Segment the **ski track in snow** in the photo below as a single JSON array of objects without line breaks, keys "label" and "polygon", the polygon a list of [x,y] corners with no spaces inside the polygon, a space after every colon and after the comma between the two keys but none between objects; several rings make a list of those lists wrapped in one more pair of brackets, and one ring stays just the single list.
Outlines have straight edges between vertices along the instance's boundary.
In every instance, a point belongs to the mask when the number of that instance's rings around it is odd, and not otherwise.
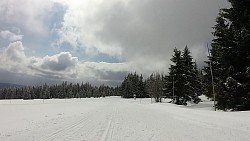
[{"label": "ski track in snow", "polygon": [[117,111],[115,107],[114,110],[115,108],[114,113],[110,118],[109,121],[105,130],[103,133],[101,138],[100,141],[111,141],[112,139],[113,134],[114,130],[115,122],[114,123],[115,120]]},{"label": "ski track in snow", "polygon": [[43,104],[37,104],[36,101],[27,101],[17,100],[8,105],[6,101],[0,101],[0,141],[59,141],[184,141],[236,141],[249,141],[250,135],[250,112],[227,112],[192,109],[167,103],[155,104],[157,103],[150,104],[150,99],[137,100],[129,99],[123,99],[116,97],[108,97],[99,99],[70,99],[66,101],[61,100],[48,100]]},{"label": "ski track in snow", "polygon": [[44,136],[38,139],[40,141],[46,141],[53,140],[59,137],[68,138],[71,140],[77,140],[72,137],[67,135],[74,134],[76,132],[77,132],[87,124],[89,123],[85,121],[87,120],[87,117],[83,118],[76,122],[72,124],[67,125],[56,131],[51,133],[51,134]]}]

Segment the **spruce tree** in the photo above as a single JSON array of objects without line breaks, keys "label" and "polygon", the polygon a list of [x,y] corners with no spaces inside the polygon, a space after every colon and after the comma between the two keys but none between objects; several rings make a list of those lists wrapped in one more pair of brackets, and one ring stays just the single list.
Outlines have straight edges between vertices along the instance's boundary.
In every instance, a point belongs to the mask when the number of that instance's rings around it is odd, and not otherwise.
[{"label": "spruce tree", "polygon": [[182,58],[183,62],[183,66],[184,70],[183,75],[185,85],[184,86],[185,91],[184,96],[184,102],[189,101],[194,98],[195,98],[199,96],[195,93],[197,80],[197,75],[194,68],[194,64],[193,59],[187,46],[186,46],[183,51]]},{"label": "spruce tree", "polygon": [[200,96],[202,92],[201,87],[201,75],[198,70],[195,62],[194,62],[190,52],[187,46],[186,46],[182,53],[180,50],[174,49],[174,54],[170,60],[174,63],[170,66],[169,71],[169,75],[164,78],[164,82],[165,81],[163,90],[167,97],[172,98],[172,102],[176,104],[186,105],[188,101],[192,101],[196,103],[200,102],[200,100],[198,96]]},{"label": "spruce tree", "polygon": [[[227,9],[222,9],[219,14],[216,21],[217,23],[214,28],[215,30],[214,34],[215,38],[212,43],[211,57],[208,60],[212,62],[212,66],[214,75],[214,82],[217,101],[217,106],[219,109],[228,110],[228,109],[235,110],[245,110],[250,109],[250,94],[249,83],[250,79],[248,73],[249,75],[250,59],[250,51],[249,47],[250,41],[250,0],[229,0],[232,7]],[[210,97],[211,89],[211,76],[209,72],[208,66],[204,68],[205,73],[204,80],[206,85],[205,90],[206,94]]]},{"label": "spruce tree", "polygon": [[185,104],[185,100],[184,96],[185,90],[185,80],[183,75],[184,73],[184,63],[181,52],[179,49],[178,51],[175,47],[174,52],[174,54],[171,59],[171,60],[174,64],[170,66],[169,71],[169,80],[172,80],[172,85],[168,86],[169,87],[167,88],[172,87],[172,91],[168,92],[173,96],[172,98],[174,103],[177,104]]},{"label": "spruce tree", "polygon": [[192,95],[192,100],[193,98],[194,103],[198,103],[202,101],[201,100],[198,96],[201,96],[203,93],[203,89],[202,85],[203,75],[201,70],[198,70],[197,65],[196,61],[194,64],[194,69],[193,67],[194,71],[195,74],[193,83],[194,91],[194,95]]}]

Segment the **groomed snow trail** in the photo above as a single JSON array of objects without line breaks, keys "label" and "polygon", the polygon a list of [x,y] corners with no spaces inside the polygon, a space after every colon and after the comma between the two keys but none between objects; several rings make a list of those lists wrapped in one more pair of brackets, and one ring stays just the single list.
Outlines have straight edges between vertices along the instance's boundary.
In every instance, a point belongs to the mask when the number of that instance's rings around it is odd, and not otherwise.
[{"label": "groomed snow trail", "polygon": [[140,103],[140,99],[136,100],[130,99],[122,99],[118,97],[108,97],[99,99],[82,99],[54,100],[46,100],[44,104],[40,100],[34,101],[13,101],[11,105],[4,101],[0,101],[0,141],[29,141],[33,140],[38,141],[211,141],[249,141],[250,137],[250,112],[216,112],[212,111],[186,108],[182,106],[178,106],[167,103],[155,104],[150,104],[150,99],[144,99]]}]

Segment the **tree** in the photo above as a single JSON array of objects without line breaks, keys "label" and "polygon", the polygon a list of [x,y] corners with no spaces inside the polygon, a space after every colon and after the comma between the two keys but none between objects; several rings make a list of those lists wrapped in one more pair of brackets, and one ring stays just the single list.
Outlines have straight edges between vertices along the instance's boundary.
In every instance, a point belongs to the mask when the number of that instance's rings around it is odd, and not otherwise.
[{"label": "tree", "polygon": [[193,62],[193,59],[187,46],[186,46],[182,53],[180,50],[174,49],[174,54],[170,60],[174,63],[170,66],[169,71],[169,75],[165,77],[164,92],[166,93],[167,97],[172,98],[172,102],[176,104],[185,105],[187,104],[187,101],[192,101],[196,103],[197,103],[201,100],[197,97],[202,94],[201,93],[201,78],[195,62]]},{"label": "tree", "polygon": [[96,86],[92,86],[88,83],[82,84],[84,83],[79,84],[79,83],[76,84],[64,82],[62,84],[49,86],[45,83],[44,85],[40,86],[34,86],[32,87],[30,86],[18,88],[10,88],[0,89],[0,99],[22,99],[20,98],[27,99],[34,99],[34,98],[38,99],[61,98],[79,98],[85,97],[83,98],[90,97],[99,97],[103,96],[104,97],[107,95],[111,96],[112,95],[118,95],[117,88],[110,87],[108,86],[102,85],[98,87]]},{"label": "tree", "polygon": [[202,101],[201,100],[198,96],[201,96],[202,95],[204,90],[202,86],[203,85],[202,81],[203,79],[203,75],[201,70],[198,70],[196,61],[194,64],[194,72],[195,74],[193,84],[194,90],[194,94],[192,98],[194,101],[194,103],[198,103]]},{"label": "tree", "polygon": [[24,87],[23,95],[23,99],[31,99],[31,92],[30,87]]},{"label": "tree", "polygon": [[[232,7],[227,9],[221,9],[216,21],[217,23],[214,28],[215,30],[214,35],[215,37],[211,44],[212,48],[211,53],[211,57],[207,58],[212,62],[212,64],[214,75],[214,83],[215,87],[217,104],[216,107],[220,109],[227,110],[229,109],[234,110],[250,110],[250,92],[249,83],[250,79],[248,74],[250,65],[250,51],[249,47],[250,41],[250,1],[248,0],[229,0]],[[208,67],[203,68],[205,72],[204,81],[206,85],[205,92],[209,97],[211,89],[211,81],[209,84],[209,78],[211,77],[208,72]]]},{"label": "tree", "polygon": [[199,71],[198,71],[196,62],[193,61],[193,56],[192,58],[191,53],[189,50],[187,46],[186,46],[183,51],[182,57],[183,61],[183,67],[184,69],[183,76],[185,83],[184,92],[185,90],[185,99],[188,101],[192,100],[196,103],[200,102],[200,99],[197,97],[200,96],[202,92],[201,91],[201,81]]},{"label": "tree", "polygon": [[139,97],[142,98],[146,98],[147,97],[145,87],[145,83],[143,82],[143,78],[142,73],[139,78],[138,87],[139,93]]},{"label": "tree", "polygon": [[143,83],[143,79],[142,75],[140,76],[135,72],[134,74],[130,73],[124,78],[124,80],[121,85],[119,89],[120,93],[123,98],[133,98],[134,94],[135,95],[138,97],[146,97],[145,90],[145,85]]},{"label": "tree", "polygon": [[156,74],[151,74],[149,78],[147,79],[145,83],[146,83],[146,89],[149,95],[155,99],[155,102],[162,102],[163,90],[162,92],[163,88],[163,77],[158,73],[154,73]]},{"label": "tree", "polygon": [[175,47],[174,52],[174,54],[170,60],[175,64],[172,64],[169,69],[169,76],[168,80],[170,80],[171,81],[167,84],[171,84],[167,86],[167,89],[170,90],[169,92],[172,97],[174,103],[177,104],[185,104],[183,100],[184,100],[184,98],[185,88],[184,90],[185,84],[183,75],[184,73],[184,63],[181,52],[179,49],[178,51]]}]

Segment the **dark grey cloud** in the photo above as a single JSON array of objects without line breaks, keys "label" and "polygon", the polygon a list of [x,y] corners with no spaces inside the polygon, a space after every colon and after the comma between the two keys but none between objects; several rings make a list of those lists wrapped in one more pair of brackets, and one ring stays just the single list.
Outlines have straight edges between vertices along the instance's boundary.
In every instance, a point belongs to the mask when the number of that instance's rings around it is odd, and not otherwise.
[{"label": "dark grey cloud", "polygon": [[56,72],[48,71],[49,70],[44,70],[40,68],[32,66],[28,66],[28,68],[39,73],[36,73],[36,75],[41,76],[46,78],[59,79],[63,79],[63,75]]},{"label": "dark grey cloud", "polygon": [[88,54],[94,49],[95,51],[118,57],[131,66],[131,71],[136,71],[147,75],[155,71],[167,73],[174,47],[182,50],[187,44],[199,66],[202,66],[207,58],[207,53],[206,44],[210,42],[213,37],[211,33],[213,31],[212,27],[214,26],[216,17],[218,15],[219,9],[228,6],[227,0],[190,0],[186,1],[180,0],[112,0],[108,1],[102,0],[98,1],[92,0],[94,1],[83,1],[85,2],[73,1],[72,3],[68,3],[68,8],[64,17],[64,20],[62,28],[58,29],[60,38],[59,42],[66,42],[72,45],[84,48]]},{"label": "dark grey cloud", "polygon": [[58,84],[62,82],[62,80],[58,79],[54,79],[45,77],[35,76],[29,74],[23,73],[17,73],[5,70],[0,68],[0,82],[9,83],[25,85],[41,85],[45,83],[50,84]]},{"label": "dark grey cloud", "polygon": [[106,81],[120,81],[120,82],[124,79],[124,75],[125,76],[130,72],[124,71],[120,71],[116,72],[112,71],[99,70],[95,70],[96,75],[98,75],[101,80]]},{"label": "dark grey cloud", "polygon": [[[103,42],[108,44],[113,43],[120,45],[123,49],[123,54],[126,59],[130,61],[136,61],[137,58],[145,57],[145,65],[147,64],[147,60],[152,59],[158,61],[163,59],[168,60],[171,58],[172,51],[174,47],[182,49],[187,45],[193,50],[197,50],[193,53],[199,63],[206,58],[205,49],[206,51],[206,43],[212,41],[212,27],[215,23],[215,19],[219,11],[219,5],[224,6],[216,0],[187,0],[189,1],[177,0],[174,1],[170,0],[146,0],[148,1],[133,0],[126,4],[121,1],[118,2],[112,6],[102,10],[98,14],[95,18],[97,23],[99,19],[102,19],[103,28],[94,34]],[[165,62],[168,64],[169,60]],[[115,11],[117,12],[110,12]]]}]

